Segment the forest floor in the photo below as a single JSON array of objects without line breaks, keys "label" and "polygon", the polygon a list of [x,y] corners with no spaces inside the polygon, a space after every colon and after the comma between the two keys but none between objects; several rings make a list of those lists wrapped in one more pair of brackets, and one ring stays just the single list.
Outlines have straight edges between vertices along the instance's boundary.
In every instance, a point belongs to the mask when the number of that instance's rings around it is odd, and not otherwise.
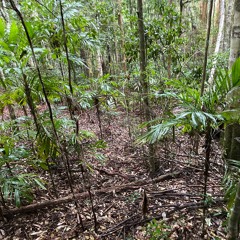
[{"label": "forest floor", "polygon": [[[205,237],[202,236],[203,209],[204,163],[204,156],[205,152],[203,139],[201,139],[198,156],[192,152],[192,141],[188,134],[177,133],[174,143],[170,137],[157,145],[157,156],[160,163],[159,171],[153,176],[148,174],[147,163],[146,147],[138,146],[130,139],[126,122],[126,115],[120,108],[116,114],[112,115],[101,114],[103,139],[107,142],[107,148],[100,151],[105,155],[105,160],[99,160],[87,154],[85,156],[85,168],[83,175],[80,170],[79,161],[75,159],[70,160],[74,182],[73,184],[78,210],[73,200],[60,202],[52,206],[32,210],[28,212],[19,213],[0,222],[0,239],[123,239],[213,239],[225,239],[226,209],[223,199],[223,192],[222,183],[224,171],[221,150],[217,141],[213,141],[211,155],[211,159],[207,189],[208,195],[207,200],[209,204],[206,212]],[[64,169],[60,167],[54,170],[54,179],[58,193],[58,199],[71,196],[67,179]],[[39,175],[48,183],[48,189],[36,191],[33,204],[51,201],[55,198],[53,188],[51,187],[49,173],[37,170]],[[100,138],[99,127],[95,112],[91,111],[88,115],[83,113],[79,121],[80,129],[92,131]],[[148,203],[148,212],[144,217],[141,206],[145,190]],[[137,115],[132,113],[131,120],[132,132],[137,133],[135,120]],[[79,213],[83,223],[81,227]],[[30,167],[28,171],[34,171]],[[94,212],[96,217],[94,224]]]}]

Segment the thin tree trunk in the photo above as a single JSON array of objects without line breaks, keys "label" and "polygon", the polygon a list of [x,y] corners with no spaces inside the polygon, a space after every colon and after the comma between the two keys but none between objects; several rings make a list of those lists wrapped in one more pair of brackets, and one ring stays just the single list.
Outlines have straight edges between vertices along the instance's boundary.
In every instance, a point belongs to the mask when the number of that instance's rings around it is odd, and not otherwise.
[{"label": "thin tree trunk", "polygon": [[118,0],[118,10],[119,8],[118,17],[118,23],[120,30],[121,34],[120,47],[121,51],[120,49],[120,56],[121,68],[122,68],[124,73],[126,74],[127,69],[126,62],[125,48],[125,37],[123,25],[122,12],[122,0]]},{"label": "thin tree trunk", "polygon": [[68,79],[69,87],[71,95],[73,95],[72,79],[71,74],[71,63],[69,57],[69,53],[67,45],[67,40],[65,26],[65,22],[63,14],[63,9],[61,0],[59,0],[60,8],[61,20],[63,32],[64,47],[65,49],[66,56],[68,67]]},{"label": "thin tree trunk", "polygon": [[221,0],[216,0],[214,6],[214,27],[218,25],[219,25],[220,17],[221,19],[220,14],[220,4],[222,3],[219,3],[223,1]]},{"label": "thin tree trunk", "polygon": [[[146,53],[146,48],[144,32],[143,11],[143,5],[142,0],[138,0],[138,22],[139,38],[140,64],[140,79],[141,87],[142,87],[144,115],[145,121],[149,121],[151,120],[151,116],[149,100],[148,94],[149,92],[149,88],[146,71],[147,64]],[[150,172],[152,173],[156,172],[157,168],[157,163],[155,157],[155,148],[153,144],[149,144],[149,162]],[[150,130],[150,126],[148,123],[147,129],[148,131]]]},{"label": "thin tree trunk", "polygon": [[204,88],[206,80],[207,61],[208,59],[208,52],[210,39],[211,25],[212,14],[213,4],[213,0],[211,0],[210,5],[208,21],[208,25],[206,41],[205,49],[204,62],[203,69],[203,73],[201,87],[201,96],[202,96],[204,92]]},{"label": "thin tree trunk", "polygon": [[[208,123],[207,126],[206,130],[205,143],[205,154],[204,173],[204,182],[203,199],[204,203],[203,210],[203,215],[202,234],[203,239],[206,232],[205,226],[207,211],[206,205],[207,189],[208,176],[210,160],[211,142],[210,123]],[[209,13],[208,18],[208,26],[206,39],[205,52],[204,59],[203,72],[201,90],[201,96],[203,96],[204,92],[204,87],[206,80],[206,72],[208,56],[209,42],[210,38],[211,26],[212,15],[213,5],[213,0],[211,0],[210,3]]]},{"label": "thin tree trunk", "polygon": [[[220,15],[219,28],[217,40],[215,49],[214,54],[217,55],[220,51],[220,47],[223,40],[224,27],[225,17],[225,0],[220,0]],[[212,85],[214,80],[215,71],[216,71],[217,60],[216,58],[213,62],[213,67],[212,67],[209,79],[209,84]]]},{"label": "thin tree trunk", "polygon": [[205,25],[207,24],[207,14],[208,4],[208,0],[201,0],[200,4],[201,18],[202,24]]},{"label": "thin tree trunk", "polygon": [[99,78],[103,76],[102,60],[102,58],[101,53],[99,48],[97,51],[97,77]]}]

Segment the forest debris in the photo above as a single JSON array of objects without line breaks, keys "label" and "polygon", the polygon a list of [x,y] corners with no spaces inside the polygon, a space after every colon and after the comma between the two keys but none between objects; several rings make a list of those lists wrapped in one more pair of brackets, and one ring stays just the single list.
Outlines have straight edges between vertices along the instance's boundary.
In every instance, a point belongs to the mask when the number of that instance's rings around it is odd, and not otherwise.
[{"label": "forest debris", "polygon": [[[16,214],[22,213],[33,212],[42,208],[55,206],[73,201],[75,200],[73,199],[83,199],[88,197],[90,193],[86,192],[82,192],[84,193],[79,193],[74,195],[74,196],[71,194],[68,196],[56,199],[51,200],[47,200],[43,202],[33,204],[19,208],[9,209],[10,210],[3,209],[3,215],[7,217],[10,217]],[[126,184],[101,189],[97,190],[91,192],[96,195],[97,194],[108,193],[114,191],[120,191],[128,189],[135,189],[141,187],[141,186],[159,182],[170,179],[179,177],[181,173],[180,171],[176,171],[176,172],[169,173],[150,180],[138,180],[134,182]]]},{"label": "forest debris", "polygon": [[[200,208],[203,206],[203,202],[201,201],[197,202],[189,202],[185,204],[179,205],[178,204],[172,205],[167,206],[170,207],[174,207],[174,209],[169,211],[165,212],[165,214],[159,214],[152,217],[147,218],[143,218],[142,219],[141,214],[136,214],[126,219],[109,229],[108,230],[108,231],[102,234],[101,233],[101,237],[105,237],[114,233],[118,231],[123,228],[134,226],[138,225],[138,226],[149,222],[153,220],[154,219],[159,220],[165,218],[165,220],[169,219],[169,217],[177,211],[179,210],[188,209],[193,209]],[[221,198],[217,198],[219,199],[215,199],[213,203],[211,203],[211,207],[220,205],[219,204],[219,203],[223,203],[225,199]]]},{"label": "forest debris", "polygon": [[115,171],[110,171],[112,172],[105,170],[107,169],[102,169],[94,167],[94,169],[98,171],[99,173],[103,173],[107,175],[113,176],[116,175],[121,177],[127,180],[130,180],[135,178],[135,176],[131,175],[125,175]]}]

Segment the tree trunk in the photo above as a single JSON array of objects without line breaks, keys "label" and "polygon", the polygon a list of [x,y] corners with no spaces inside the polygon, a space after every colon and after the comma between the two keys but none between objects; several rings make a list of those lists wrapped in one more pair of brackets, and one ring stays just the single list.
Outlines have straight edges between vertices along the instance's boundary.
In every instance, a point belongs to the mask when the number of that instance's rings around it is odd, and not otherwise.
[{"label": "tree trunk", "polygon": [[234,1],[230,0],[226,1],[225,2],[225,6],[226,10],[225,17],[225,22],[224,39],[223,50],[225,51],[229,51],[230,47],[230,43],[231,33],[233,18],[233,9]]},{"label": "tree trunk", "polygon": [[[220,0],[220,14],[219,27],[217,39],[216,45],[214,53],[216,56],[220,51],[220,47],[223,40],[224,23],[225,21],[225,0]],[[211,70],[209,80],[209,84],[211,85],[213,84],[214,78],[215,73],[217,64],[217,60],[215,59],[213,62],[213,66]]]},{"label": "tree trunk", "polygon": [[[224,146],[226,153],[225,158],[228,159],[240,160],[240,151],[239,153],[240,146],[240,142],[236,139],[240,137],[240,126],[238,121],[227,126],[225,130],[225,134],[224,139],[225,137]],[[231,35],[231,44],[229,62],[229,68],[231,68],[233,64],[240,55],[240,0],[235,0],[233,9],[234,13],[234,18]],[[239,235],[239,231],[238,226],[240,218],[240,181],[237,188],[237,192],[234,204],[233,209],[230,216],[228,228],[228,239],[233,240],[237,239]],[[235,109],[233,104],[232,109]],[[231,109],[231,106],[228,107]],[[231,94],[231,92],[228,93]],[[237,100],[238,102],[238,97]]]},{"label": "tree trunk", "polygon": [[125,50],[124,51],[125,45],[125,37],[123,25],[122,12],[122,0],[118,0],[118,23],[120,30],[121,33],[120,48],[121,49],[119,53],[120,55],[120,59],[119,59],[121,64],[121,68],[123,71],[125,75],[127,71],[126,61]]},{"label": "tree trunk", "polygon": [[240,0],[235,0],[234,7],[234,17],[232,29],[231,34],[231,42],[230,51],[229,64],[229,68],[231,68],[233,64],[240,55]]},{"label": "tree trunk", "polygon": [[218,25],[219,25],[220,17],[220,2],[225,2],[221,0],[216,0],[214,6],[214,27]]},{"label": "tree trunk", "polygon": [[97,51],[97,57],[96,55],[97,61],[97,77],[100,78],[103,76],[102,60],[102,56],[99,48]]},{"label": "tree trunk", "polygon": [[[240,137],[240,127],[239,123],[236,122],[232,124],[227,126],[225,132],[225,136],[224,147],[226,151],[226,156],[224,156],[228,159],[240,160],[240,155],[239,151],[240,147],[240,142],[236,141],[236,137]],[[240,0],[235,0],[234,6],[233,11],[234,9],[234,19],[232,27],[231,38],[231,44],[229,62],[229,66],[230,70],[233,64],[239,56],[240,54]],[[233,105],[228,107],[230,108],[228,109],[235,109],[236,103],[232,103]],[[231,95],[231,92],[227,93]]]},{"label": "tree trunk", "polygon": [[225,158],[228,159],[240,160],[240,150],[239,152],[240,146],[240,142],[236,139],[240,137],[240,125],[237,123],[232,123],[234,124],[229,124],[225,129],[224,144],[225,154]]},{"label": "tree trunk", "polygon": [[207,66],[208,54],[209,44],[211,28],[212,13],[213,5],[213,0],[211,0],[210,3],[209,15],[208,20],[208,24],[206,40],[205,49],[204,59],[203,72],[201,87],[201,96],[203,96],[204,90],[204,88],[206,80],[207,75],[206,74]]},{"label": "tree trunk", "polygon": [[[146,53],[146,48],[144,32],[143,11],[143,5],[142,0],[138,0],[138,23],[139,39],[140,67],[140,81],[142,89],[143,100],[144,110],[144,115],[145,121],[149,121],[151,120],[151,116],[149,100],[148,94],[149,92],[149,88],[146,71],[147,64]],[[155,148],[153,144],[149,144],[149,159],[148,164],[149,162],[150,172],[152,173],[156,172],[158,166],[155,156]],[[148,123],[147,129],[148,131],[150,130],[150,126]]]},{"label": "tree trunk", "polygon": [[204,26],[207,24],[207,17],[208,1],[206,0],[202,0],[200,3],[200,9],[201,21]]},{"label": "tree trunk", "polygon": [[239,182],[237,187],[237,191],[235,199],[235,202],[233,208],[232,213],[229,220],[228,229],[228,240],[234,240],[238,239],[239,235],[239,229],[240,211],[240,182]]}]

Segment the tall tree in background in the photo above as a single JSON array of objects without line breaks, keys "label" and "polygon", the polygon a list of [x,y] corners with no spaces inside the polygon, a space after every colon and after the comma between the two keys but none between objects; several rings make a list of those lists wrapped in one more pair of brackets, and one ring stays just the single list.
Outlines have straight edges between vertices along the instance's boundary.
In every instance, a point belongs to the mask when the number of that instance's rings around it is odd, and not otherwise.
[{"label": "tall tree in background", "polygon": [[[138,0],[138,21],[139,41],[139,51],[140,55],[139,59],[140,63],[140,82],[142,89],[144,112],[145,120],[150,122],[151,118],[151,113],[150,109],[149,96],[148,97],[149,91],[149,87],[146,70],[147,70],[146,46],[144,32],[143,8],[143,4],[142,0]],[[153,144],[149,144],[149,154],[148,159],[149,157],[149,162],[150,172],[154,173],[157,169],[157,163],[155,157],[155,148]],[[150,130],[150,125],[147,126],[148,130]]]},{"label": "tall tree in background", "polygon": [[208,1],[206,0],[201,0],[200,5],[200,10],[201,20],[203,25],[206,26],[207,22],[207,17]]},{"label": "tall tree in background", "polygon": [[[218,11],[219,18],[216,17],[215,19],[219,19],[219,21],[216,21],[219,23],[218,30],[218,34],[215,49],[214,53],[216,56],[220,53],[222,44],[224,39],[224,31],[225,13],[225,0],[220,0],[218,1],[218,5],[220,1],[220,5],[217,6],[220,8],[220,12]],[[214,59],[213,63],[213,66],[211,70],[209,80],[208,80],[210,85],[212,85],[214,80],[215,73],[217,65],[217,59]]]},{"label": "tall tree in background", "polygon": [[231,32],[233,16],[233,9],[234,1],[230,0],[231,1],[225,1],[225,9],[226,7],[225,16],[225,27],[226,25],[224,32],[224,37],[223,50],[225,51],[229,51],[230,45]]}]

